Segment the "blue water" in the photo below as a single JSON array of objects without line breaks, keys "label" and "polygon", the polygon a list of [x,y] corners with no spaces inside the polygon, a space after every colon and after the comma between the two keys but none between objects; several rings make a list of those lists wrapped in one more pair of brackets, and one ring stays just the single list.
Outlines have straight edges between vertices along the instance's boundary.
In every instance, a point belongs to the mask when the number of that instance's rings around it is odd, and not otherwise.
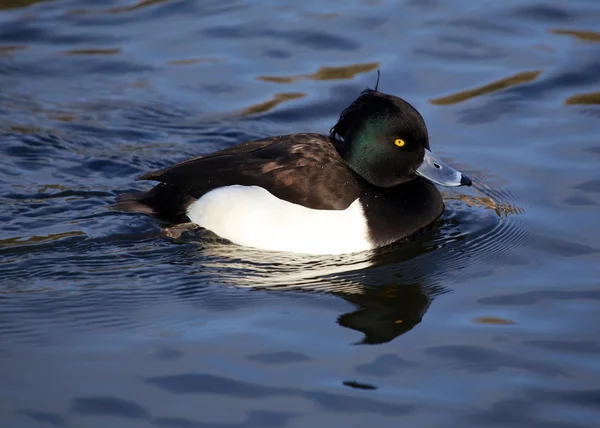
[{"label": "blue water", "polygon": [[[391,0],[278,2],[164,0],[122,1],[61,0],[0,1],[0,427],[355,427],[594,427],[600,422],[600,174],[600,3],[594,0],[486,1]],[[443,189],[447,209],[436,228],[413,242],[375,254],[328,257],[311,257],[243,249],[201,232],[169,237],[156,219],[109,209],[118,194],[151,186],[134,180],[139,174],[247,140],[288,132],[327,132],[342,110],[364,89],[375,85],[377,68],[381,70],[380,90],[405,98],[420,110],[428,125],[433,151],[475,180],[474,188]]]}]

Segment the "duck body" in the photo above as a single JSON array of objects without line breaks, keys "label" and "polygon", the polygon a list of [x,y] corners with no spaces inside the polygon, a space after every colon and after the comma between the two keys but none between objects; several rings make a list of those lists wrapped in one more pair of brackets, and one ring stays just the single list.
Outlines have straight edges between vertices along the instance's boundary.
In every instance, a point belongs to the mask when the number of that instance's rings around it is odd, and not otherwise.
[{"label": "duck body", "polygon": [[[317,254],[338,254],[364,251],[384,246],[411,236],[434,222],[443,213],[444,203],[436,186],[417,169],[422,168],[438,173],[434,168],[441,169],[454,180],[450,185],[471,184],[469,180],[437,159],[429,160],[436,168],[427,167],[428,143],[420,125],[401,124],[400,128],[381,123],[387,119],[380,109],[365,129],[360,120],[349,120],[365,109],[351,110],[345,111],[330,135],[304,133],[276,136],[244,143],[203,156],[192,158],[161,170],[142,175],[137,179],[157,181],[157,185],[148,191],[120,196],[119,209],[149,213],[172,223],[191,222],[237,244],[265,250]],[[383,101],[393,107],[399,98],[372,91],[375,98],[364,103],[368,107]],[[412,138],[411,146],[405,149],[405,140],[396,138],[403,132]],[[417,111],[408,109],[409,116]]]}]

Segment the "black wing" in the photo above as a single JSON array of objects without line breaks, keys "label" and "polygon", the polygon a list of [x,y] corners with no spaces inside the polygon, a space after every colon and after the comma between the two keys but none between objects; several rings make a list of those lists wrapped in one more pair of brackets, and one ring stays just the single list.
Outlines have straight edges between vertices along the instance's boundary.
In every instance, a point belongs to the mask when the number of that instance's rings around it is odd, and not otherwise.
[{"label": "black wing", "polygon": [[137,180],[154,180],[175,187],[180,191],[184,190],[196,198],[217,187],[233,185],[256,185],[264,188],[277,197],[314,209],[345,209],[360,195],[359,177],[348,168],[328,137],[318,134],[294,134],[269,138],[241,144],[211,154],[190,159],[161,170],[142,175]]}]

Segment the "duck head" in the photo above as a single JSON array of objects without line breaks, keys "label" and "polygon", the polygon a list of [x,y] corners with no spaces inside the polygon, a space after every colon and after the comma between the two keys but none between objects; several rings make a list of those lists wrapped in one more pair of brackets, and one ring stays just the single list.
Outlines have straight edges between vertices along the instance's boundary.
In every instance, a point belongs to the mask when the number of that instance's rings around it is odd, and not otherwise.
[{"label": "duck head", "polygon": [[331,129],[330,137],[339,142],[340,154],[354,171],[375,186],[384,188],[395,186],[414,179],[420,176],[439,185],[452,187],[473,184],[468,177],[445,163],[431,151],[426,125],[420,113],[409,103],[398,97],[367,89],[347,108],[342,112],[338,121]]}]

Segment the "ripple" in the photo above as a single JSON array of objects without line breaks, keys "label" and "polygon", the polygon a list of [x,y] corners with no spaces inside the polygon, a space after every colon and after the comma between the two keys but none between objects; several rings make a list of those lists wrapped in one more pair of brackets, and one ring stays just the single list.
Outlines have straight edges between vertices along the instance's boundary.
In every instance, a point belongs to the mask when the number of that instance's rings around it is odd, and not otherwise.
[{"label": "ripple", "polygon": [[565,8],[557,7],[559,6],[539,4],[537,5],[525,6],[517,8],[513,12],[514,15],[531,20],[535,20],[545,22],[565,22],[570,21],[573,17],[575,15]]},{"label": "ripple", "polygon": [[513,321],[508,319],[496,317],[487,316],[485,317],[478,317],[473,320],[473,322],[477,324],[496,325],[512,325],[517,324]]},{"label": "ripple", "polygon": [[[103,332],[135,330],[144,331],[149,327],[135,317],[136,308],[151,302],[168,301],[164,296],[169,295],[156,286],[145,291],[138,290],[135,294],[130,294],[128,285],[123,283],[101,293],[95,292],[99,286],[82,285],[78,291],[74,286],[69,290],[58,287],[52,289],[18,294],[20,298],[16,299],[17,292],[13,292],[8,306],[8,300],[0,301],[2,309],[0,316],[0,335],[5,343],[17,343],[41,345],[50,345],[56,343],[57,338],[52,329],[73,333],[94,330],[97,335]],[[17,318],[19,323],[14,323]],[[122,289],[118,290],[119,285]]]},{"label": "ripple", "polygon": [[[473,174],[475,184],[473,190],[483,196],[460,195],[448,197],[450,203],[457,200],[465,203],[469,210],[456,206],[456,211],[447,217],[446,221],[449,225],[459,220],[459,224],[463,223],[470,224],[472,228],[468,233],[463,232],[457,235],[449,229],[448,234],[461,241],[460,246],[456,247],[457,254],[453,254],[453,260],[448,262],[453,266],[464,262],[464,258],[473,258],[472,264],[483,265],[491,259],[503,260],[506,264],[522,263],[512,256],[517,249],[525,245],[533,233],[533,229],[523,222],[524,209],[517,204],[516,195],[509,191],[501,188],[495,189],[489,187],[476,178],[476,174]],[[490,216],[490,211],[495,214]],[[463,220],[458,217],[459,213]]]},{"label": "ripple", "polygon": [[203,373],[185,373],[176,375],[152,377],[146,379],[147,383],[172,394],[221,395],[255,400],[265,398],[288,396],[300,396],[328,410],[336,412],[363,413],[374,413],[388,415],[405,415],[414,412],[414,406],[410,405],[389,402],[363,397],[357,397],[326,392],[269,386]]},{"label": "ripple", "polygon": [[347,65],[345,66],[333,67],[321,66],[315,73],[284,77],[272,76],[259,76],[255,79],[274,83],[287,84],[293,83],[300,79],[319,80],[331,80],[352,79],[359,74],[375,70],[380,66],[380,62],[375,62],[371,63],[367,63]]},{"label": "ripple", "polygon": [[8,56],[16,52],[22,51],[26,49],[28,47],[25,45],[0,45],[0,56]]},{"label": "ripple", "polygon": [[517,356],[510,355],[483,347],[464,345],[447,345],[445,346],[435,346],[431,347],[426,350],[427,354],[445,361],[453,361],[459,364],[452,367],[457,370],[474,371],[493,371],[504,370],[508,368],[514,368],[522,370],[526,372],[536,373],[553,377],[567,375],[555,365],[551,364],[545,364],[539,361],[534,362]]},{"label": "ripple", "polygon": [[429,100],[433,105],[449,105],[459,103],[476,97],[505,89],[514,86],[533,81],[539,77],[542,72],[542,70],[535,71],[521,72],[513,75],[479,87],[443,97]]},{"label": "ripple", "polygon": [[383,378],[390,377],[396,374],[396,372],[404,370],[409,370],[417,365],[415,363],[405,360],[395,354],[383,354],[370,363],[358,365],[354,370],[358,373]]},{"label": "ripple", "polygon": [[67,55],[111,55],[120,54],[123,50],[120,48],[109,48],[105,49],[95,48],[90,48],[86,49],[72,49],[60,52]]},{"label": "ripple", "polygon": [[267,112],[274,109],[274,108],[283,103],[292,100],[300,99],[305,97],[306,93],[294,92],[292,93],[278,93],[273,96],[270,100],[257,104],[251,106],[246,108],[237,114],[241,117],[244,117],[256,115]]},{"label": "ripple", "polygon": [[[285,427],[291,421],[299,416],[297,413],[277,411],[256,410],[247,412],[243,421],[239,423],[221,423],[217,426],[224,428],[259,427]],[[193,420],[181,417],[162,417],[156,418],[151,422],[156,426],[170,428],[204,428],[215,427],[214,423]]]},{"label": "ripple", "polygon": [[114,397],[80,397],[73,400],[71,409],[71,413],[75,413],[85,415],[93,415],[112,416],[128,418],[139,418],[146,419],[150,416],[148,411],[135,402]]},{"label": "ripple", "polygon": [[236,39],[261,38],[270,38],[284,40],[291,44],[298,46],[302,46],[319,51],[324,50],[353,51],[358,49],[360,45],[351,39],[327,32],[308,29],[302,31],[294,30],[281,30],[260,28],[255,26],[242,25],[238,26],[221,26],[209,28],[201,31],[203,36],[211,38]]},{"label": "ripple", "polygon": [[499,47],[495,47],[483,42],[479,38],[452,35],[454,36],[438,37],[436,41],[429,46],[414,49],[414,54],[420,57],[427,57],[439,59],[450,60],[475,61],[480,60],[491,61],[508,56],[508,51]]},{"label": "ripple", "polygon": [[553,34],[570,36],[586,42],[600,42],[600,34],[599,32],[580,30],[553,29],[549,31]]},{"label": "ripple", "polygon": [[600,92],[590,92],[592,93],[587,93],[574,95],[567,98],[564,103],[567,105],[596,105],[600,104]]},{"label": "ripple", "polygon": [[246,358],[247,360],[264,364],[286,364],[293,363],[306,362],[311,360],[311,358],[303,354],[295,352],[289,351],[280,351],[278,352],[271,352],[259,354],[249,355]]},{"label": "ripple", "polygon": [[542,348],[549,351],[575,353],[595,355],[600,355],[600,343],[589,341],[563,340],[533,340],[526,343],[529,345]]},{"label": "ripple", "polygon": [[25,409],[21,409],[17,412],[23,415],[36,422],[37,422],[53,426],[66,426],[67,422],[62,416],[56,413],[44,412],[33,410]]},{"label": "ripple", "polygon": [[166,3],[171,0],[141,0],[131,5],[125,6],[121,6],[113,7],[106,9],[102,10],[90,9],[73,9],[69,11],[69,14],[74,15],[105,14],[119,14],[131,12],[146,8],[163,3]]},{"label": "ripple", "polygon": [[44,236],[18,237],[4,239],[0,239],[0,248],[14,247],[19,246],[25,245],[32,244],[36,245],[40,243],[46,243],[61,240],[65,238],[69,238],[77,236],[85,236],[85,233],[81,231],[71,231],[62,233],[52,234]]},{"label": "ripple", "polygon": [[528,291],[520,293],[507,294],[498,296],[486,297],[478,299],[478,303],[486,305],[511,306],[533,305],[539,302],[549,300],[554,300],[563,302],[569,300],[600,300],[600,290],[549,290],[545,291]]},{"label": "ripple", "polygon": [[225,60],[221,58],[184,58],[180,59],[167,61],[169,65],[178,66],[193,65],[203,63],[215,63],[220,62]]},{"label": "ripple", "polygon": [[5,0],[0,3],[0,10],[4,10],[20,8],[25,8],[34,4],[37,3],[45,1],[46,0]]}]

